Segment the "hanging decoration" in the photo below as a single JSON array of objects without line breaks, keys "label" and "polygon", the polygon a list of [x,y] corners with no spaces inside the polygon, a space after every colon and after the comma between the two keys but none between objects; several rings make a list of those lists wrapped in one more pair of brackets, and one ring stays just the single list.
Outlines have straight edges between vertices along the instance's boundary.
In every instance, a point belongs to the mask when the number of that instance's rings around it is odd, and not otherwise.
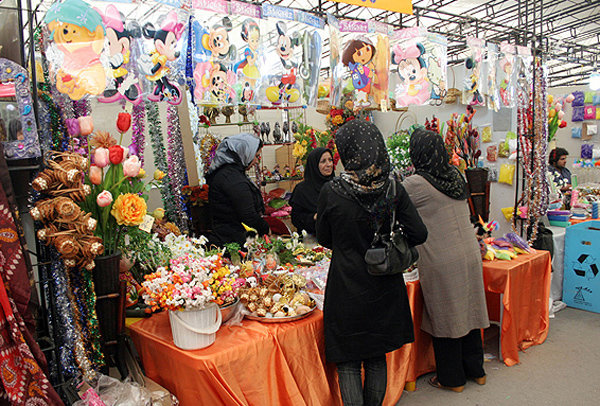
[{"label": "hanging decoration", "polygon": [[[227,2],[220,0],[194,2],[194,18],[192,25],[194,43],[192,53],[192,58],[194,65],[193,75],[194,81],[194,99],[197,104],[215,105],[237,104],[237,97],[233,87],[236,83],[236,75],[234,71],[234,61],[237,56],[236,48],[231,42],[232,21],[228,15]],[[260,38],[260,30],[257,25],[252,27],[246,26],[248,33],[247,39],[254,45],[258,46]],[[253,75],[257,74],[258,68],[254,65],[246,70],[247,74],[251,70]],[[250,30],[252,30],[252,40],[250,40]]]},{"label": "hanging decoration", "polygon": [[330,82],[330,105],[335,106],[340,106],[343,86],[343,75],[344,67],[341,61],[341,46],[339,22],[334,16],[328,13],[327,18],[329,37],[330,59],[330,63],[329,63],[331,75]]},{"label": "hanging decoration", "polygon": [[73,100],[78,100],[87,95],[92,95],[96,96],[102,94],[106,86],[105,72],[100,59],[104,46],[106,32],[102,23],[102,19],[99,13],[87,3],[81,0],[66,0],[62,2],[55,2],[44,17],[44,22],[50,33],[49,39],[51,40],[49,53],[53,56],[50,60],[53,72],[52,78],[59,92],[66,94]]},{"label": "hanging decoration", "polygon": [[498,53],[498,45],[491,43],[487,43],[486,54],[487,56],[486,61],[487,79],[485,91],[487,95],[487,107],[497,112],[500,110],[501,102],[500,95],[497,84]]},{"label": "hanging decoration", "polygon": [[188,232],[188,213],[183,201],[182,192],[183,187],[188,184],[180,125],[178,112],[176,106],[169,106],[167,110],[167,120],[168,124],[167,133],[167,142],[168,150],[167,154],[168,176],[173,199],[175,203],[174,205],[177,211],[174,221],[180,230],[184,232]]},{"label": "hanging decoration", "polygon": [[347,69],[348,76],[345,81],[344,92],[352,93],[354,106],[357,109],[369,107],[379,107],[383,110],[387,110],[389,104],[388,89],[390,52],[388,32],[390,28],[384,23],[344,20],[340,22],[340,31],[351,33],[347,38],[343,46],[342,63]]},{"label": "hanging decoration", "polygon": [[465,60],[465,76],[462,97],[462,103],[468,105],[477,106],[484,105],[484,100],[481,88],[482,77],[485,81],[486,76],[482,69],[483,49],[484,41],[478,38],[469,37],[467,40],[467,56]]},{"label": "hanging decoration", "polygon": [[514,82],[513,75],[515,59],[515,47],[507,42],[505,41],[500,44],[499,65],[500,71],[497,77],[499,91],[500,95],[501,107],[513,108],[515,106],[514,95]]},{"label": "hanging decoration", "polygon": [[125,100],[138,106],[142,99],[142,93],[138,78],[133,70],[132,56],[132,44],[135,38],[141,37],[141,28],[136,21],[127,21],[122,13],[117,9],[115,5],[109,4],[105,9],[101,16],[106,30],[106,35],[107,43],[105,51],[108,55],[110,68],[107,73],[110,78],[107,88],[103,92],[98,98],[98,101],[105,103],[115,102],[119,100]]},{"label": "hanging decoration", "polygon": [[145,125],[145,104],[142,100],[139,104],[134,105],[132,112],[133,119],[132,122],[132,137],[130,149],[130,155],[135,155],[139,158],[142,168],[144,163],[145,137],[144,133]]},{"label": "hanging decoration", "polygon": [[187,25],[183,22],[188,19],[182,14],[181,17],[175,9],[171,9],[167,14],[153,14],[144,18],[142,26],[143,40],[138,42],[140,48],[140,56],[138,62],[138,69],[140,73],[144,91],[147,95],[148,100],[154,102],[165,101],[170,104],[175,105],[180,104],[182,97],[182,91],[178,85],[179,79],[183,81],[182,74],[179,70],[181,66],[185,66],[185,53],[181,52],[185,42]]}]

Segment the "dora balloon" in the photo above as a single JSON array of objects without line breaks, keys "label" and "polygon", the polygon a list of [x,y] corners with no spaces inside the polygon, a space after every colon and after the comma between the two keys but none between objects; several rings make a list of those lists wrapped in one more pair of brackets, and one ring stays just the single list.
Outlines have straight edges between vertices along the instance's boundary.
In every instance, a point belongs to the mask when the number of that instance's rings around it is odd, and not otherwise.
[{"label": "dora balloon", "polygon": [[56,86],[59,91],[66,94],[73,100],[78,100],[87,94],[98,95],[102,93],[106,85],[105,72],[99,58],[104,46],[105,31],[102,23],[102,19],[99,13],[82,0],[68,0],[54,3],[45,16],[44,21],[51,32],[50,36],[53,40],[59,51],[63,54],[64,58],[56,74]]},{"label": "dora balloon", "polygon": [[185,29],[184,24],[177,21],[177,12],[173,10],[169,12],[160,29],[156,30],[151,23],[146,23],[143,27],[143,34],[145,38],[153,39],[155,49],[150,53],[149,58],[143,58],[139,68],[146,74],[146,78],[151,81],[156,83],[153,93],[149,96],[149,100],[154,101],[160,101],[165,100],[169,103],[175,105],[179,104],[181,100],[181,90],[176,86],[169,82],[167,75],[170,70],[167,66],[167,61],[174,61],[178,58],[180,54],[177,50],[177,44]]},{"label": "dora balloon", "polygon": [[126,67],[130,61],[131,51],[131,43],[133,39],[141,36],[141,30],[138,24],[133,22],[126,28],[124,16],[113,4],[107,6],[102,19],[106,28],[106,37],[108,41],[108,48],[111,78],[111,82],[107,89],[103,92],[103,97],[99,98],[99,101],[107,103],[114,102],[122,98],[127,100],[136,105],[141,102],[142,93],[135,75],[129,73]]}]

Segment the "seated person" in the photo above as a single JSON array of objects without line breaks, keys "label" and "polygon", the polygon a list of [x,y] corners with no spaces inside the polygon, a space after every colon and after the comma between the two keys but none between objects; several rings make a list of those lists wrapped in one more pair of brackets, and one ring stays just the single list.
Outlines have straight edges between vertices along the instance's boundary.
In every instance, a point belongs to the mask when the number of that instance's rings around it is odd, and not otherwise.
[{"label": "seated person", "polygon": [[559,147],[554,149],[550,152],[549,159],[549,163],[548,170],[553,176],[554,183],[558,186],[563,193],[567,191],[571,190],[571,172],[566,167],[566,161],[568,154],[568,150]]},{"label": "seated person", "polygon": [[307,158],[306,167],[304,173],[304,180],[295,187],[290,200],[290,205],[292,208],[291,217],[292,223],[300,233],[303,229],[310,234],[315,234],[315,226],[318,200],[320,191],[324,184],[334,178],[333,163],[333,155],[331,150],[320,147],[311,151]]}]

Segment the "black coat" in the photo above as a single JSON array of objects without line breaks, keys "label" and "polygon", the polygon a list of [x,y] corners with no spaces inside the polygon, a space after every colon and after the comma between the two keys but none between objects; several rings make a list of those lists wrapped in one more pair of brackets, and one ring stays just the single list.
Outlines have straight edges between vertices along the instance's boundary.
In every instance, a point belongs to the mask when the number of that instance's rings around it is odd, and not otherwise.
[{"label": "black coat", "polygon": [[307,199],[303,196],[307,195],[306,190],[308,186],[305,182],[300,182],[295,188],[293,192],[292,197],[290,200],[290,204],[292,208],[291,215],[291,221],[298,231],[306,230],[310,234],[316,234],[314,216],[316,213],[316,200],[314,203],[314,207],[309,207],[310,205],[305,203]]},{"label": "black coat", "polygon": [[265,210],[261,192],[246,175],[241,163],[225,164],[208,176],[207,181],[209,188],[209,203],[212,219],[212,233],[209,237],[210,243],[221,247],[224,243],[236,242],[243,246],[246,240],[246,232],[241,223],[256,229],[260,235],[267,234],[270,228],[262,216]]},{"label": "black coat", "polygon": [[[370,246],[375,230],[375,224],[371,214],[351,198],[340,195],[333,190],[331,182],[322,187],[319,199],[316,230],[319,243],[333,250],[325,295],[324,310],[325,347],[327,361],[336,363],[341,362],[362,360],[382,355],[397,349],[407,343],[414,341],[414,334],[409,302],[402,274],[389,276],[373,276],[368,273],[364,257],[365,252]],[[398,184],[398,201],[396,218],[402,224],[409,243],[414,246],[423,243],[427,237],[427,230],[404,189]]]}]

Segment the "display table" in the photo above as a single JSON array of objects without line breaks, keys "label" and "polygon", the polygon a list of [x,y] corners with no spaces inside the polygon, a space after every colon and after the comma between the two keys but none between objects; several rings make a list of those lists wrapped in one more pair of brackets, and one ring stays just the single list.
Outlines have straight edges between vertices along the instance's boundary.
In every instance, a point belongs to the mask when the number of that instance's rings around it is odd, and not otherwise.
[{"label": "display table", "polygon": [[[543,343],[547,337],[549,325],[549,308],[548,303],[550,294],[551,274],[550,252],[538,250],[534,253],[520,256],[510,261],[484,261],[483,268],[484,282],[490,319],[500,321],[500,331],[501,355],[504,362],[508,367],[519,363],[518,351],[527,349],[531,346]],[[502,307],[497,309],[500,302]]]},{"label": "display table", "polygon": [[[167,314],[163,312],[137,322],[128,328],[142,359],[146,375],[176,395],[182,406],[207,405],[341,405],[335,365],[325,363],[322,312],[317,310],[305,319],[287,323],[270,324],[247,320],[243,320],[243,327],[224,326],[217,332],[216,341],[212,346],[200,350],[184,351],[174,346]],[[388,385],[384,405],[395,405],[408,381],[407,389],[413,389],[417,377],[435,369],[431,337],[420,330],[423,302],[419,281],[406,283],[415,322],[416,341],[388,354]]]}]

